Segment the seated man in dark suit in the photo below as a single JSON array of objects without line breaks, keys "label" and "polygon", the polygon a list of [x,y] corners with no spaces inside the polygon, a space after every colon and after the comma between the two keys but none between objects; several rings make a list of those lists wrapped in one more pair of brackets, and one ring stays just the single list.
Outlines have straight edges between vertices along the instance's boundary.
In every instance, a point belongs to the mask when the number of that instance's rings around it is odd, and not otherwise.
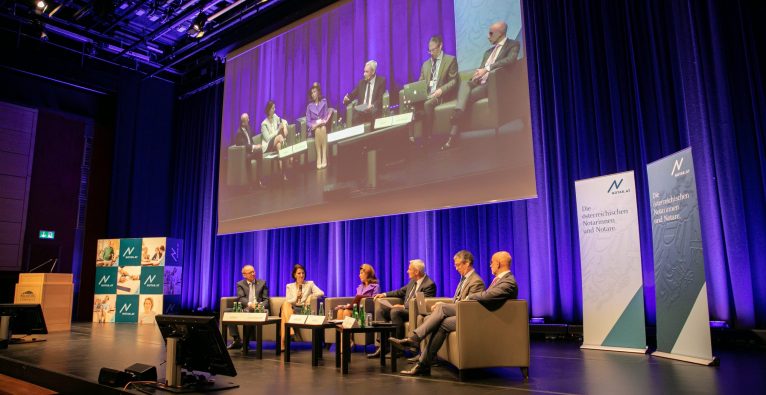
[{"label": "seated man in dark suit", "polygon": [[[434,113],[435,107],[442,103],[453,99],[456,93],[459,80],[457,59],[453,56],[443,53],[443,38],[439,35],[435,35],[430,38],[428,45],[428,50],[431,57],[423,63],[419,80],[428,81],[428,98],[422,103],[423,119],[423,136],[427,138],[431,138]],[[414,134],[411,130],[410,142],[415,142]]]},{"label": "seated man in dark suit", "polygon": [[[255,270],[252,265],[247,265],[242,268],[242,275],[244,279],[236,283],[237,293],[237,302],[241,303],[245,310],[250,311],[254,310],[258,303],[262,303],[267,310],[270,302],[268,288],[264,280],[257,280]],[[229,324],[229,330],[232,334],[234,341],[228,348],[233,349],[242,347],[242,344],[237,325]]]},{"label": "seated man in dark suit", "polygon": [[463,116],[464,112],[470,111],[471,105],[475,102],[488,96],[488,88],[486,84],[490,72],[494,72],[516,62],[520,49],[520,42],[506,37],[508,25],[504,22],[496,22],[489,27],[488,40],[493,46],[484,53],[480,68],[476,69],[470,81],[460,83],[457,96],[457,101],[452,119],[452,125],[448,141],[442,146],[442,150],[449,149],[456,144],[459,130],[458,125]]},{"label": "seated man in dark suit", "polygon": [[354,107],[353,122],[356,125],[371,122],[381,114],[383,93],[386,89],[386,83],[385,78],[376,74],[377,62],[372,59],[365,64],[364,69],[363,78],[353,90],[344,96],[343,101],[346,104],[353,100],[358,99],[358,104]]},{"label": "seated man in dark suit", "polygon": [[[426,297],[434,297],[436,294],[436,285],[432,280],[425,272],[425,264],[421,259],[410,260],[407,272],[410,280],[405,286],[397,290],[376,294],[373,298],[378,299],[384,297],[389,297],[400,298],[404,300],[403,304],[397,304],[390,307],[381,305],[381,310],[375,314],[380,314],[375,320],[380,320],[391,321],[396,327],[396,336],[400,338],[404,337],[405,322],[409,321],[409,303],[415,296],[415,292],[423,292]],[[367,356],[370,358],[379,357],[380,347],[374,353]]]},{"label": "seated man in dark suit", "polygon": [[[417,348],[419,343],[430,334],[430,340],[426,352],[422,353],[419,361],[412,369],[399,372],[406,375],[430,375],[430,367],[433,360],[446,339],[449,333],[456,330],[456,305],[449,303],[436,305],[433,311],[419,327],[415,329],[414,334],[410,337],[402,339],[389,338],[394,346],[401,349],[408,348]],[[516,281],[510,271],[511,265],[511,255],[504,250],[493,254],[490,265],[494,278],[487,290],[481,292],[468,295],[465,300],[473,300],[478,301],[489,310],[495,310],[500,307],[509,299],[516,299],[518,292]]]},{"label": "seated man in dark suit", "polygon": [[259,186],[263,187],[261,180],[261,165],[263,156],[262,145],[254,143],[253,136],[249,123],[249,116],[247,113],[243,113],[240,118],[240,125],[235,136],[235,146],[244,146],[246,150],[246,169],[248,176],[248,183],[250,182],[251,176],[251,169],[250,162],[254,159],[259,162],[257,168],[257,172],[256,176]]}]

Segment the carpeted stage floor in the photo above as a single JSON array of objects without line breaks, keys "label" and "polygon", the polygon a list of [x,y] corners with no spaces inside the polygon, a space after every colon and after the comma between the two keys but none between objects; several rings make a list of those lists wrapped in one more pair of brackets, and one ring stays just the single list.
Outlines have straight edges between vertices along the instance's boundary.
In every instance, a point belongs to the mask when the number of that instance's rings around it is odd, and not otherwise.
[{"label": "carpeted stage floor", "polygon": [[[450,367],[434,367],[431,377],[405,377],[390,373],[389,367],[381,367],[378,360],[367,360],[359,347],[351,359],[350,373],[344,377],[336,367],[334,349],[325,352],[319,367],[312,367],[310,361],[310,346],[307,342],[294,344],[291,363],[286,363],[274,354],[274,343],[266,343],[262,360],[255,359],[254,352],[244,357],[238,350],[230,353],[239,374],[235,377],[218,376],[218,380],[239,383],[239,388],[221,392],[227,394],[263,393],[268,394],[404,394],[415,393],[444,395],[455,394],[661,394],[747,394],[762,393],[766,387],[766,353],[762,347],[750,347],[745,344],[714,347],[714,354],[720,358],[720,367],[707,367],[640,355],[579,349],[579,343],[568,341],[540,341],[532,341],[530,379],[525,383],[518,368],[502,368],[473,371],[466,380],[460,382],[456,371]],[[159,376],[164,378],[164,345],[158,328],[148,325],[75,323],[70,332],[48,334],[45,342],[12,346],[0,352],[0,373],[64,393],[120,393],[96,384],[100,368],[107,367],[121,370],[136,362],[157,366]],[[410,366],[402,358],[398,364],[400,368]]]}]

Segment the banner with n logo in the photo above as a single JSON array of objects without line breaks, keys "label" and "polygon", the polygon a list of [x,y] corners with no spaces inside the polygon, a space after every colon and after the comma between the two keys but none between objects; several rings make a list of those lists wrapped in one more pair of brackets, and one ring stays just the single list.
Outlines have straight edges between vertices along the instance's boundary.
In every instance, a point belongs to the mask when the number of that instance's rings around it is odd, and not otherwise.
[{"label": "banner with n logo", "polygon": [[657,324],[657,351],[651,355],[708,365],[716,362],[712,354],[703,251],[694,168],[691,148],[676,153],[647,165],[651,208]]},{"label": "banner with n logo", "polygon": [[120,266],[139,266],[141,263],[141,255],[142,239],[138,238],[139,239],[120,239]]},{"label": "banner with n logo", "polygon": [[[98,240],[97,253],[95,258],[96,272],[93,311],[93,322],[105,323],[114,322],[124,322],[154,324],[153,316],[165,310],[181,313],[181,305],[183,244],[182,240],[160,237],[109,239]],[[166,303],[167,298],[172,298]]]},{"label": "banner with n logo", "polygon": [[120,322],[133,323],[137,322],[138,317],[139,299],[139,295],[116,295],[117,300],[115,315],[115,322],[122,323]]},{"label": "banner with n logo", "polygon": [[118,273],[118,267],[96,267],[95,290],[94,294],[116,294],[116,288]]},{"label": "banner with n logo", "polygon": [[642,353],[646,352],[645,320],[640,246],[634,171],[575,181],[579,232],[583,303],[583,348]]},{"label": "banner with n logo", "polygon": [[163,290],[164,280],[163,282],[164,267],[142,267],[141,277],[140,294],[163,294]]}]

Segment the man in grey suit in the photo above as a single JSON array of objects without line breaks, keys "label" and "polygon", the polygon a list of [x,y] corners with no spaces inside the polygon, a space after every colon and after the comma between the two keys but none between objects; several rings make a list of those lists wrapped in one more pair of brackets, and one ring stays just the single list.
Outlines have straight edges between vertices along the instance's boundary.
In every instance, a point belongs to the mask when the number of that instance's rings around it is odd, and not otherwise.
[{"label": "man in grey suit", "polygon": [[[453,99],[456,93],[459,80],[458,73],[458,64],[455,57],[444,53],[443,48],[443,38],[439,35],[435,35],[430,38],[428,45],[428,50],[431,57],[422,64],[419,80],[424,81],[428,81],[428,97],[423,104],[423,122],[422,124],[424,137],[430,138],[432,134],[432,129],[435,107],[442,103]],[[411,130],[409,140],[413,143],[415,142],[414,131]]]},{"label": "man in grey suit", "polygon": [[[430,367],[433,360],[449,333],[456,330],[456,305],[447,303],[436,305],[433,312],[427,318],[414,332],[413,336],[402,339],[391,338],[390,340],[394,346],[401,349],[408,348],[417,348],[418,344],[430,333],[431,337],[426,352],[422,353],[420,360],[412,369],[401,371],[400,374],[411,375],[430,375]],[[489,287],[484,291],[468,295],[465,301],[477,301],[490,310],[495,310],[502,306],[507,299],[516,299],[518,292],[516,281],[510,271],[511,265],[511,255],[504,250],[493,254],[490,265],[491,271],[495,277]]]},{"label": "man in grey suit", "polygon": [[470,106],[475,102],[488,96],[488,88],[486,84],[490,72],[494,72],[516,62],[520,48],[520,42],[506,37],[508,25],[504,22],[496,22],[489,27],[488,40],[493,46],[484,53],[480,68],[476,69],[470,81],[461,82],[458,89],[457,102],[451,119],[452,125],[448,141],[442,146],[442,150],[449,149],[457,143],[458,131],[458,125],[466,111],[470,111]]},{"label": "man in grey suit", "polygon": [[[435,297],[437,289],[436,285],[430,277],[425,273],[425,264],[421,259],[410,260],[407,272],[410,281],[403,287],[397,290],[376,294],[373,299],[379,299],[384,297],[403,298],[403,304],[399,304],[388,307],[384,305],[380,305],[381,309],[376,312],[376,320],[380,320],[391,321],[396,327],[396,337],[404,337],[405,322],[409,320],[409,306],[410,300],[414,300],[416,292],[423,292],[426,297]],[[370,359],[378,357],[381,350],[379,346],[375,353],[367,355]]]},{"label": "man in grey suit", "polygon": [[[242,269],[242,275],[244,279],[236,283],[238,302],[242,304],[247,311],[253,311],[258,303],[262,303],[268,310],[270,301],[268,288],[264,280],[256,279],[255,268],[251,265],[245,265]],[[232,335],[234,342],[227,348],[233,349],[242,347],[242,343],[237,326],[232,324],[228,328]]]}]

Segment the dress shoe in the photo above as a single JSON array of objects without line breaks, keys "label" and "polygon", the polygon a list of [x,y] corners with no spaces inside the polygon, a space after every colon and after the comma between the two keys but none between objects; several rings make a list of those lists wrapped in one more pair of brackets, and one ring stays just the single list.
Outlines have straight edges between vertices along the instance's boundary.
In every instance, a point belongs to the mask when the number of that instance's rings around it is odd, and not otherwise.
[{"label": "dress shoe", "polygon": [[444,151],[454,147],[456,143],[456,139],[452,138],[454,137],[449,137],[447,141],[443,146],[442,144],[441,150]]},{"label": "dress shoe", "polygon": [[417,363],[419,361],[420,357],[420,355],[416,355],[410,358],[407,358],[407,362],[410,363]]},{"label": "dress shoe", "polygon": [[236,340],[230,344],[227,348],[228,349],[240,349],[242,348],[242,344],[241,341],[237,340]]},{"label": "dress shoe", "polygon": [[408,370],[403,370],[399,372],[404,375],[415,376],[421,375],[425,376],[430,375],[430,367],[425,366],[419,363],[416,363],[412,368]]},{"label": "dress shoe", "polygon": [[413,350],[417,350],[419,346],[417,341],[411,338],[398,339],[392,337],[388,339],[394,347],[403,351],[409,349]]}]

